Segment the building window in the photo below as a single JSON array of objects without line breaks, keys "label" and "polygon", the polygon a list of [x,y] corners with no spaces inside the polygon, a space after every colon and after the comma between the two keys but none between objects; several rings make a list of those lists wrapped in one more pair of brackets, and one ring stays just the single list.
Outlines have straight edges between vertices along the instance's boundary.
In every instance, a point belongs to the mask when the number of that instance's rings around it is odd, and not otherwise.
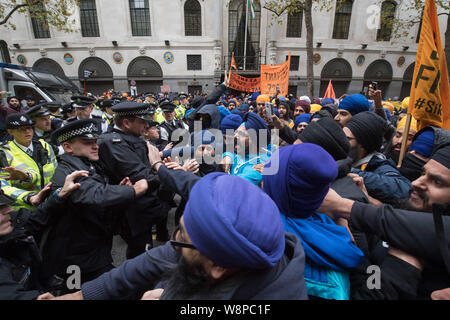
[{"label": "building window", "polygon": [[301,37],[302,26],[303,14],[303,10],[299,10],[301,11],[292,14],[288,14],[287,28],[287,32],[286,37],[290,37],[299,38]]},{"label": "building window", "polygon": [[351,0],[338,0],[337,3],[333,32],[333,39],[348,39],[349,30],[351,18],[352,9],[353,1]]},{"label": "building window", "polygon": [[228,45],[229,59],[231,59],[231,55],[234,53],[236,63],[239,69],[248,70],[258,70],[261,64],[260,57],[260,31],[261,9],[259,1],[254,1],[254,17],[253,17],[251,8],[246,9],[250,1],[244,0],[235,0],[230,3],[229,10],[228,37],[229,41]]},{"label": "building window", "polygon": [[[290,67],[290,71],[298,71],[299,69],[299,56],[292,56],[291,54]],[[286,56],[286,61],[288,58],[288,56]]]},{"label": "building window", "polygon": [[395,16],[396,5],[394,2],[390,1],[385,1],[382,3],[381,14],[381,25],[377,32],[377,41],[390,41],[391,36],[393,27],[393,23]]},{"label": "building window", "polygon": [[[44,13],[45,9],[43,4],[40,4],[38,9],[33,9],[33,11],[30,10],[30,14],[32,15],[31,19],[34,36],[36,39],[45,38],[50,38],[49,25]],[[32,16],[35,14],[40,16],[40,18]]]},{"label": "building window", "polygon": [[99,31],[95,0],[80,0],[80,12],[81,32],[83,37],[100,37]]},{"label": "building window", "polygon": [[150,17],[149,4],[148,0],[129,0],[131,20],[132,30],[132,36],[151,36],[151,30]]},{"label": "building window", "polygon": [[185,36],[201,36],[201,6],[197,0],[187,0],[184,6],[185,29]]},{"label": "building window", "polygon": [[187,55],[187,70],[201,70],[202,68],[201,59],[201,55]]}]

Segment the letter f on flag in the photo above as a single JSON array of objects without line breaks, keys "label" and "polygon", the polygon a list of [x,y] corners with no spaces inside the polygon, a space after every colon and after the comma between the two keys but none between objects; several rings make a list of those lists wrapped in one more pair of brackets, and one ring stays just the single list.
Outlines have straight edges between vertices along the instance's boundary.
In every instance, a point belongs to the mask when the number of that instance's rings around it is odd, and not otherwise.
[{"label": "letter f on flag", "polygon": [[423,13],[422,28],[420,34],[420,39],[416,59],[411,89],[408,113],[411,113],[413,117],[419,121],[419,129],[428,126],[434,126],[446,129],[450,129],[450,94],[448,73],[445,53],[443,48],[436,7],[434,0],[426,0],[425,7]]}]

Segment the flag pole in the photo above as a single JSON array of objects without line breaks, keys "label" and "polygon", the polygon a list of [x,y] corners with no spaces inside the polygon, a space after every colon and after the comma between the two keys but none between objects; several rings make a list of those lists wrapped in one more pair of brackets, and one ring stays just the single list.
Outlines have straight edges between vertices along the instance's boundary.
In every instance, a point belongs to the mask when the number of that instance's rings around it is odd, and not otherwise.
[{"label": "flag pole", "polygon": [[400,168],[402,164],[402,162],[406,153],[406,146],[409,134],[411,123],[412,117],[411,113],[408,113],[406,122],[405,127],[403,132],[401,148],[400,152],[398,166],[396,167]]},{"label": "flag pole", "polygon": [[245,31],[244,48],[244,70],[246,70],[246,59],[247,43],[247,39],[248,19],[248,5],[249,1],[247,0],[246,3],[246,10],[245,27]]}]

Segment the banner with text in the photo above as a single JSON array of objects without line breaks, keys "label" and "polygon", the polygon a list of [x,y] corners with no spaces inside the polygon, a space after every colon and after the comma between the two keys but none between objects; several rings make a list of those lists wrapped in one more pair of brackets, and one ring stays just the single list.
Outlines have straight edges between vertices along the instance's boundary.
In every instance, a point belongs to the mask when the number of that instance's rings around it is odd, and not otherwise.
[{"label": "banner with text", "polygon": [[426,0],[421,29],[419,45],[417,52],[410,96],[410,102],[408,110],[419,123],[419,129],[428,126],[435,126],[446,129],[450,129],[450,98],[449,81],[445,54],[442,43],[441,36],[436,8],[434,0]]},{"label": "banner with text", "polygon": [[274,97],[279,86],[281,96],[287,96],[288,93],[289,81],[290,65],[291,53],[289,52],[288,60],[284,63],[280,65],[261,65],[261,94],[266,94]]},{"label": "banner with text", "polygon": [[231,71],[230,72],[230,78],[228,87],[230,88],[238,91],[251,93],[260,91],[260,77],[254,78],[248,78],[235,73]]}]

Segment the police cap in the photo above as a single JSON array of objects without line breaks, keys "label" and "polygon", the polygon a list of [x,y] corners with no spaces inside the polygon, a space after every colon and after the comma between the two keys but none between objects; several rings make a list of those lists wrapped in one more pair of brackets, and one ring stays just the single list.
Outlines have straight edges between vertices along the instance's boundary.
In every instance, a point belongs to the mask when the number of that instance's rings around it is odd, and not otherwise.
[{"label": "police cap", "polygon": [[51,114],[49,110],[47,108],[47,102],[43,103],[41,103],[33,107],[26,111],[26,114],[29,115],[30,118],[34,118],[45,117]]},{"label": "police cap", "polygon": [[95,100],[94,98],[85,96],[73,96],[70,98],[74,101],[73,106],[75,108],[84,108],[94,104]]},{"label": "police cap", "polygon": [[172,102],[168,101],[164,101],[159,105],[163,112],[172,112],[174,111],[176,107]]},{"label": "police cap", "polygon": [[113,106],[112,109],[116,116],[121,117],[134,117],[139,118],[145,120],[151,120],[151,115],[150,117],[151,112],[148,104],[129,101],[124,101]]},{"label": "police cap", "polygon": [[60,143],[62,143],[71,139],[77,137],[85,139],[97,139],[101,133],[98,128],[96,120],[92,119],[80,119],[82,120],[77,120],[68,123],[62,127],[53,132],[52,138]]},{"label": "police cap", "polygon": [[15,129],[24,126],[31,126],[35,124],[35,123],[27,114],[15,113],[7,116],[6,121],[6,128],[9,129]]}]

